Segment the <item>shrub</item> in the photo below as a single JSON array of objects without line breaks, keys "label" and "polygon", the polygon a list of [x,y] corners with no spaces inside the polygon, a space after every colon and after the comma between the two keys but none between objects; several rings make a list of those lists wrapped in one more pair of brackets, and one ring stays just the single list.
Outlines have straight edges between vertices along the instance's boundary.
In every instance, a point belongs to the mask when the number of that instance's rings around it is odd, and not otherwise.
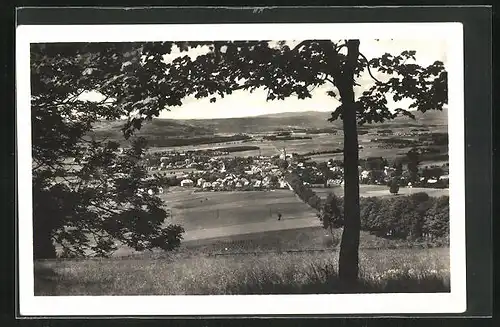
[{"label": "shrub", "polygon": [[[360,198],[361,229],[381,237],[417,240],[426,237],[444,244],[448,244],[449,226],[449,196],[443,196],[438,198],[430,197],[426,192],[419,192],[408,196],[401,196],[394,198],[368,197]],[[290,173],[285,176],[299,198],[313,208],[318,211],[318,216],[323,223],[323,227],[328,229],[341,227],[343,223],[343,198],[330,194],[324,201],[316,195],[312,189],[305,185],[296,174]],[[399,187],[398,183],[391,183]]]},{"label": "shrub", "polygon": [[[443,244],[448,244],[447,238],[449,233],[449,206],[448,197],[444,196],[439,198],[430,197],[425,193],[416,193],[409,196],[402,196],[395,198],[367,197],[360,199],[361,230],[370,232],[380,237],[398,239],[408,239],[417,240],[426,236],[434,242],[438,241]],[[325,228],[329,228],[330,224],[340,228],[343,218],[343,198],[328,196],[326,200],[323,202],[320,217]],[[330,219],[330,222],[325,222],[324,219]]]},{"label": "shrub", "polygon": [[449,234],[449,196],[441,196],[443,197],[436,198],[434,202],[431,207],[427,210],[426,214],[426,218],[423,225],[423,233],[430,236],[432,238],[446,238]]}]

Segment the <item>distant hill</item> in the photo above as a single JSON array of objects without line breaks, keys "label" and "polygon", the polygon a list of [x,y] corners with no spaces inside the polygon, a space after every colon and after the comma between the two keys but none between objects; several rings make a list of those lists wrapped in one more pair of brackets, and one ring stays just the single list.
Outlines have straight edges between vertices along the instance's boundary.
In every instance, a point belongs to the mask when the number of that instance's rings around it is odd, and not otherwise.
[{"label": "distant hill", "polygon": [[310,111],[295,113],[288,112],[276,114],[263,115],[251,117],[233,118],[218,119],[188,120],[183,122],[191,122],[197,125],[207,127],[213,129],[219,133],[254,133],[271,132],[282,129],[286,130],[290,129],[309,128],[325,128],[335,126],[340,127],[340,124],[332,124],[326,120],[332,115],[327,112],[319,112]]},{"label": "distant hill", "polygon": [[417,111],[412,112],[415,116],[415,120],[405,116],[400,116],[395,119],[391,121],[386,121],[382,123],[367,124],[363,128],[369,129],[370,128],[374,128],[387,127],[391,128],[402,127],[413,127],[437,126],[446,127],[448,124],[448,109],[443,109],[442,111],[434,110],[429,110],[424,113]]},{"label": "distant hill", "polygon": [[[343,123],[339,120],[332,123],[327,121],[331,116],[330,112],[307,111],[305,112],[289,112],[256,116],[252,117],[217,119],[189,120],[183,120],[182,123],[190,123],[212,129],[217,133],[248,133],[271,132],[282,129],[300,129],[304,128],[315,129],[329,128],[330,127],[341,129]],[[414,112],[416,120],[406,117],[399,117],[392,121],[387,121],[383,123],[366,125],[366,128],[378,128],[382,126],[400,127],[411,126],[428,126],[432,125],[441,126],[447,126],[447,110],[440,111],[432,110],[425,113]]]},{"label": "distant hill", "polygon": [[[342,128],[342,122],[338,120],[332,123],[328,122],[328,118],[332,115],[328,112],[306,111],[308,112],[289,112],[256,116],[252,117],[203,119],[178,120],[157,118],[145,123],[137,135],[143,136],[166,137],[189,137],[222,133],[227,134],[250,133],[260,133],[273,132],[277,130],[303,129]],[[416,120],[405,117],[399,117],[395,120],[382,123],[365,125],[363,129],[390,127],[435,126],[447,126],[447,110],[439,111],[433,110],[425,113],[415,112]],[[104,121],[95,124],[94,135],[104,137],[120,137],[120,130],[125,121]]]},{"label": "distant hill", "polygon": [[[214,135],[214,130],[204,126],[176,120],[168,119],[152,119],[154,120],[144,122],[142,129],[135,134],[138,136],[152,136],[157,137],[161,136],[168,137],[190,137],[204,135]],[[102,121],[95,124],[93,134],[100,137],[121,138],[121,129],[124,125],[126,121],[120,120],[118,121]]]}]

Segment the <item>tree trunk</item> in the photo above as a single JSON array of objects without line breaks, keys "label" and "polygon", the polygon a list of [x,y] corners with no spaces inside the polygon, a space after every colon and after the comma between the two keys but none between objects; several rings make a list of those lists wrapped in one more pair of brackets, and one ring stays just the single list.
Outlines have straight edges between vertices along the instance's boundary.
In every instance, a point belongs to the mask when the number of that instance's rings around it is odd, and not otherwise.
[{"label": "tree trunk", "polygon": [[359,255],[360,223],[358,164],[359,165],[358,143],[356,109],[354,95],[354,72],[359,54],[359,40],[349,40],[347,44],[348,51],[347,58],[339,88],[343,110],[344,151],[344,227],[342,235],[339,259],[339,276],[342,283],[347,289],[352,289],[356,284],[358,278],[359,266],[358,267]]},{"label": "tree trunk", "polygon": [[46,193],[41,190],[41,186],[37,185],[33,189],[33,253],[34,259],[51,259],[56,258],[56,250],[52,240],[52,234],[54,225],[54,218],[58,213],[55,211],[50,209],[51,204],[54,203],[54,199],[49,199]]},{"label": "tree trunk", "polygon": [[34,214],[33,225],[33,254],[35,260],[40,259],[51,259],[56,258],[56,250],[51,237],[52,230],[47,226],[51,226],[47,222],[41,221]]}]

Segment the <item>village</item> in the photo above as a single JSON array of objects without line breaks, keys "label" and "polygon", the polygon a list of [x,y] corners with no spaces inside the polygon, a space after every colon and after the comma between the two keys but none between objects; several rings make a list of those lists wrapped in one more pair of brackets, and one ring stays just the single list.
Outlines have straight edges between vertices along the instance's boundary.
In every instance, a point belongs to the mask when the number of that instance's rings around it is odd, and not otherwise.
[{"label": "village", "polygon": [[[304,184],[313,187],[334,187],[343,184],[343,169],[342,162],[331,159],[325,162],[308,161],[303,156],[292,153],[288,153],[283,149],[279,155],[267,156],[228,157],[226,153],[214,151],[189,151],[183,152],[169,151],[153,153],[146,156],[144,161],[150,174],[165,177],[169,182],[169,186],[177,186],[194,188],[198,191],[242,191],[284,189],[290,188],[285,178],[285,173],[293,173],[300,177]],[[382,163],[376,167],[365,163],[359,166],[359,179],[361,184],[387,185],[396,176],[401,186],[411,186],[409,171],[395,166],[389,166],[386,161],[381,158],[375,158]],[[447,170],[442,167],[426,167],[418,170],[418,180],[412,184],[422,187],[448,187],[448,181]]]}]

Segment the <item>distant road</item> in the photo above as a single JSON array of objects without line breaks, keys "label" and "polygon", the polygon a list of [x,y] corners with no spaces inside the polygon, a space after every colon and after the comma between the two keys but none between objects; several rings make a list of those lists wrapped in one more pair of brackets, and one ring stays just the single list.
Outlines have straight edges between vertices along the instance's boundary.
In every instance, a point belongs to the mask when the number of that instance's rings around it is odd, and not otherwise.
[{"label": "distant road", "polygon": [[[416,187],[412,188],[404,187],[400,187],[398,194],[401,195],[408,195],[420,192],[426,193],[430,196],[437,197],[445,195],[448,196],[449,194],[449,189],[427,188],[420,188]],[[360,187],[360,197],[385,196],[392,196],[389,191],[389,187],[382,185],[365,185],[361,184]],[[333,193],[340,196],[343,196],[343,186],[338,186],[331,188],[313,188],[314,192],[315,192],[321,197],[326,197],[328,193]]]}]

